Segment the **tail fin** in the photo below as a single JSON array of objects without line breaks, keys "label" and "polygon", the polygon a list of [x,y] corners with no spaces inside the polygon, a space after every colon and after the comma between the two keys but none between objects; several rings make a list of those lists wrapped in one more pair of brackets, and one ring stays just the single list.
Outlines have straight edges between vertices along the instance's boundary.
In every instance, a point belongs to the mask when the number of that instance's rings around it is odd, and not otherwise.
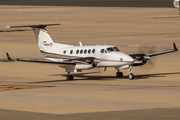
[{"label": "tail fin", "polygon": [[25,27],[29,27],[33,28],[34,33],[37,41],[38,43],[39,49],[42,51],[48,51],[53,48],[55,47],[55,45],[53,41],[48,33],[46,29],[47,26],[57,25],[61,25],[59,24],[41,24],[39,25],[32,25],[16,26],[7,26],[4,28],[14,28]]},{"label": "tail fin", "polygon": [[54,47],[54,43],[50,36],[47,32],[46,29],[38,28],[33,28],[34,33],[37,41],[38,43],[39,49],[42,51],[47,51],[52,48]]}]

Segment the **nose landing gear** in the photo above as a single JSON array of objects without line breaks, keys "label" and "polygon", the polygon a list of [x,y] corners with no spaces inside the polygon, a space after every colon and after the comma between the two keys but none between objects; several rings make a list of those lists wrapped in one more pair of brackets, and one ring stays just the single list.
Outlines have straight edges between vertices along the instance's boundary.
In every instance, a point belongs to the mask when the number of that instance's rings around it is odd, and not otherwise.
[{"label": "nose landing gear", "polygon": [[132,69],[130,65],[129,67],[129,79],[132,80],[134,79],[134,74],[132,73]]},{"label": "nose landing gear", "polygon": [[[134,74],[132,73],[132,69],[130,65],[129,67],[129,79],[132,80],[134,79]],[[123,73],[118,70],[116,74],[116,77],[123,77]]]}]

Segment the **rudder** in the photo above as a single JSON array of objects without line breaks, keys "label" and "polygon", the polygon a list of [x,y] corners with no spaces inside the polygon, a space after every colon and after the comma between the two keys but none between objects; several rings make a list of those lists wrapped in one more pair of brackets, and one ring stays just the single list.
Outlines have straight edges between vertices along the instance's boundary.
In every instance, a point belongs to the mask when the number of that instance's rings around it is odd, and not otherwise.
[{"label": "rudder", "polygon": [[54,47],[54,43],[52,39],[48,33],[46,29],[38,28],[33,28],[34,33],[37,41],[38,43],[39,48],[41,51],[45,51],[49,50]]}]

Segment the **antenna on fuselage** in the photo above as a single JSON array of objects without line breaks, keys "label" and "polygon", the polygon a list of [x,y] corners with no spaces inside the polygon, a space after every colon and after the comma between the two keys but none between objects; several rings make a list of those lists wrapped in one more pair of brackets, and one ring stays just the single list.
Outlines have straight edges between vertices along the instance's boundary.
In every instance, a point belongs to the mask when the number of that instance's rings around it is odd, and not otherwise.
[{"label": "antenna on fuselage", "polygon": [[83,43],[79,42],[80,46],[82,46],[82,44]]}]

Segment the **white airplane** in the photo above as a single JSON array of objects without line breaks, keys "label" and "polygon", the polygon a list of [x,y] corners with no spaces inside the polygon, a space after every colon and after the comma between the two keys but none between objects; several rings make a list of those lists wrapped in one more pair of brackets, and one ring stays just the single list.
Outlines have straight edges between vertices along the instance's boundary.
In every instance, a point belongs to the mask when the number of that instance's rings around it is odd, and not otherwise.
[{"label": "white airplane", "polygon": [[[101,45],[87,46],[83,46],[80,41],[80,46],[67,45],[65,44],[54,43],[47,31],[45,27],[55,25],[61,25],[59,24],[41,24],[39,25],[35,25],[13,26],[6,26],[6,28],[11,28],[28,27],[33,28],[34,33],[41,53],[43,53],[48,61],[47,60],[43,60],[21,59],[17,59],[14,61],[29,62],[43,63],[52,64],[56,64],[60,67],[64,68],[66,72],[68,72],[67,76],[66,77],[67,80],[73,80],[73,75],[69,74],[72,72],[82,72],[82,70],[92,69],[95,68],[100,67],[104,67],[105,72],[107,67],[114,67],[117,71],[116,76],[119,77],[123,77],[123,73],[119,70],[125,69],[129,69],[129,78],[130,80],[134,79],[134,76],[132,72],[132,67],[135,66],[140,66],[145,64],[150,58],[151,57],[163,54],[174,52],[178,50],[176,47],[175,43],[173,43],[175,49],[162,52],[151,54],[133,54],[129,55],[122,52],[115,46],[111,45]],[[8,60],[12,60],[8,54],[7,52],[7,56]]]},{"label": "white airplane", "polygon": [[180,0],[174,0],[173,4],[175,8],[177,8],[180,16]]}]

